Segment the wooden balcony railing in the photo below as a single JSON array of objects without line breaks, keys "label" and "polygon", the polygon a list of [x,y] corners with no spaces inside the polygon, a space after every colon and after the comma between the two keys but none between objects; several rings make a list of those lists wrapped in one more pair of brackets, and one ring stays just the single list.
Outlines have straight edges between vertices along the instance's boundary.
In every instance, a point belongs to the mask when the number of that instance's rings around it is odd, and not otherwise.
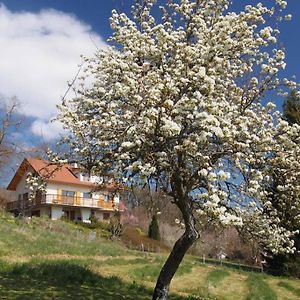
[{"label": "wooden balcony railing", "polygon": [[55,204],[67,206],[76,206],[81,207],[98,208],[112,210],[118,210],[118,205],[111,200],[107,202],[103,199],[96,200],[98,199],[79,197],[75,196],[73,197],[58,195],[46,194],[48,195],[42,195],[32,200],[21,200],[9,202],[7,204],[7,210],[11,211],[16,210],[20,210],[29,208],[36,205],[43,204]]}]

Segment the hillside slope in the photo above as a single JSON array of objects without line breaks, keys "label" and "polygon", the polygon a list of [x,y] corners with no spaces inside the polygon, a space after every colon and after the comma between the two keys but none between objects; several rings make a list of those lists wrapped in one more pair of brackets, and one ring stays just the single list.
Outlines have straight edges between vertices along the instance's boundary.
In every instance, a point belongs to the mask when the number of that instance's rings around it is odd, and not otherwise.
[{"label": "hillside slope", "polygon": [[[153,254],[130,250],[118,243],[101,238],[88,229],[72,223],[60,221],[51,221],[41,218],[37,218],[30,221],[13,219],[9,214],[0,214],[0,299],[103,299],[107,300],[130,299],[151,299],[151,291],[154,286],[156,278],[165,259],[167,254]],[[204,265],[196,258],[188,256],[178,271],[171,285],[172,294],[170,299],[258,299],[300,299],[300,281],[286,278],[277,278],[255,273],[239,272],[229,269]]]}]

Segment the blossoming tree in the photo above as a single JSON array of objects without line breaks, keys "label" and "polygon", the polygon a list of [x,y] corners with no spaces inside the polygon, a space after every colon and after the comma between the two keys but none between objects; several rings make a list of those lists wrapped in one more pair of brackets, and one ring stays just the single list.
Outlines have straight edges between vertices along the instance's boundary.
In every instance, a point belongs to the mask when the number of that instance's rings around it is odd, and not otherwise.
[{"label": "blossoming tree", "polygon": [[[287,126],[282,126],[282,131],[275,137],[278,141],[277,155],[274,155],[269,161],[270,165],[269,169],[270,173],[268,177],[268,186],[266,189],[268,192],[268,196],[271,200],[269,204],[275,206],[277,212],[280,216],[282,226],[283,226],[291,231],[295,231],[300,228],[300,173],[299,138],[300,112],[299,99],[293,91],[285,101],[283,109],[284,119],[290,124],[297,124],[296,126],[290,127],[288,131],[286,130]],[[295,244],[295,253],[279,253],[276,255],[267,255],[267,271],[273,274],[292,276],[300,278],[300,235],[299,232],[293,237]]]},{"label": "blossoming tree", "polygon": [[[262,246],[274,252],[293,251],[292,233],[282,226],[280,216],[267,193],[270,184],[268,175],[276,159],[283,163],[289,155],[283,151],[289,147],[290,132],[299,133],[299,126],[290,127],[277,113],[273,113],[274,105],[270,102],[262,106],[261,99],[268,97],[268,91],[277,90],[283,84],[296,88],[295,84],[286,79],[282,82],[278,77],[278,73],[285,68],[285,53],[275,45],[280,31],[269,26],[268,22],[273,19],[291,18],[283,15],[287,2],[280,0],[269,1],[270,7],[248,5],[239,13],[230,11],[229,0],[193,0],[167,1],[161,9],[161,14],[152,14],[156,0],[137,1],[132,10],[132,20],[125,14],[113,11],[110,21],[114,33],[110,40],[111,46],[85,61],[85,69],[74,88],[77,97],[66,99],[60,107],[59,119],[70,132],[70,146],[74,157],[81,158],[92,151],[97,159],[93,161],[93,170],[109,172],[122,182],[130,183],[145,182],[152,188],[158,187],[166,192],[181,212],[185,232],[175,244],[159,275],[152,299],[167,299],[170,282],[189,247],[200,237],[202,229],[208,225],[223,226],[236,226],[240,232],[251,235]],[[278,134],[284,130],[281,141],[286,147],[278,147]],[[281,197],[279,201],[288,202],[290,197]],[[299,139],[292,145],[299,148]]]}]

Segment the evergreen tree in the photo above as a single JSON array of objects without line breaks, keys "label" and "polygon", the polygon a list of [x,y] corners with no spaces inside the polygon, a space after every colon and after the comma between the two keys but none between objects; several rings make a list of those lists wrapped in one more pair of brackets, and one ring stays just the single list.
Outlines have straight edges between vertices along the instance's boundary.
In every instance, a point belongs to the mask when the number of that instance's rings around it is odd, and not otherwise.
[{"label": "evergreen tree", "polygon": [[153,214],[151,222],[149,226],[148,233],[148,237],[155,240],[160,240],[159,224],[158,223],[157,216]]}]

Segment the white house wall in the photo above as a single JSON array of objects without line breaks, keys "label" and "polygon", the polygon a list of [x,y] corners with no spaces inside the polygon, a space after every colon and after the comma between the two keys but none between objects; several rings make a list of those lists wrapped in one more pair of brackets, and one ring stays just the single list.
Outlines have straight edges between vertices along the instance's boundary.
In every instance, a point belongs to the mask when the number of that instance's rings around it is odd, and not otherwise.
[{"label": "white house wall", "polygon": [[46,193],[49,194],[53,195],[57,195],[57,186],[53,184],[49,183],[48,183],[46,187]]},{"label": "white house wall", "polygon": [[26,180],[28,173],[33,171],[33,170],[31,167],[23,176],[19,182],[18,183],[16,187],[16,191],[17,197],[19,194],[23,194],[28,192],[28,189],[26,187]]},{"label": "white house wall", "polygon": [[91,214],[91,209],[89,208],[82,207],[80,208],[81,216],[82,221],[89,221]]},{"label": "white house wall", "polygon": [[75,192],[79,192],[83,193],[86,192],[90,192],[91,189],[89,188],[64,184],[54,183],[48,183],[47,186],[47,194],[50,194],[57,195],[57,191],[58,189],[63,190],[71,191]]},{"label": "white house wall", "polygon": [[51,206],[51,218],[52,220],[56,220],[60,219],[63,215],[63,213],[62,206]]}]

